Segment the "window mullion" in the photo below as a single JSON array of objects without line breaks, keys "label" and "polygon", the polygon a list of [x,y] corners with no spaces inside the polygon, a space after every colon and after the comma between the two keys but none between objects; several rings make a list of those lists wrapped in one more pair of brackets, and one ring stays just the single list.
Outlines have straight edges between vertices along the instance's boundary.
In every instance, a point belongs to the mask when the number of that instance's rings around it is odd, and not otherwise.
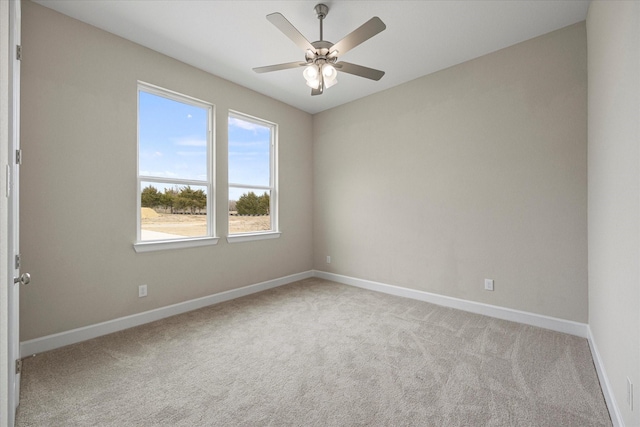
[{"label": "window mullion", "polygon": [[265,186],[253,185],[239,184],[231,183],[230,182],[229,187],[237,188],[252,189],[267,190],[271,190],[274,188],[271,186]]},{"label": "window mullion", "polygon": [[139,181],[162,183],[167,183],[181,185],[192,185],[205,186],[209,184],[209,181],[203,180],[196,180],[168,178],[162,178],[140,175]]}]

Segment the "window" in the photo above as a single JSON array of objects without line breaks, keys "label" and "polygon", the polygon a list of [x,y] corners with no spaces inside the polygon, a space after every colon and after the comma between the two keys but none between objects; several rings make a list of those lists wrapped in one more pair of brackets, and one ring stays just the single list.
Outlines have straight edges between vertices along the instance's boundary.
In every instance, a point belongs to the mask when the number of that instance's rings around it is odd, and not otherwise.
[{"label": "window", "polygon": [[229,210],[229,242],[278,237],[277,210],[277,186],[276,155],[277,125],[235,112],[230,112],[228,122],[228,144]]},{"label": "window", "polygon": [[213,169],[212,155],[213,151],[212,130],[213,105],[147,84],[139,83],[138,88],[138,196],[137,200],[138,228],[136,251],[151,250],[216,243],[214,226]]}]

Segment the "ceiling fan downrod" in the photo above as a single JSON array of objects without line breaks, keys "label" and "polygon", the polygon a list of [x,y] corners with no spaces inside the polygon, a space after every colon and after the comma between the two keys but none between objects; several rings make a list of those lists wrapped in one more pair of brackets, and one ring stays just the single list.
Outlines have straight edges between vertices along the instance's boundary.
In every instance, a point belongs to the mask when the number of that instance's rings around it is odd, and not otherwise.
[{"label": "ceiling fan downrod", "polygon": [[323,41],[323,19],[327,16],[329,9],[327,5],[323,4],[317,4],[314,8],[315,11],[320,22],[320,41]]},{"label": "ceiling fan downrod", "polygon": [[323,19],[327,16],[329,9],[327,5],[320,3],[315,6],[314,9],[319,20],[320,38],[318,41],[311,43],[315,50],[315,52],[310,50],[307,51],[306,58],[307,62],[310,63],[321,65],[325,63],[335,63],[337,60],[337,56],[338,52],[330,50],[333,45],[334,44],[324,40],[323,29]]},{"label": "ceiling fan downrod", "polygon": [[321,94],[325,88],[329,88],[337,83],[337,71],[333,65],[337,60],[337,52],[330,52],[330,49],[333,44],[323,40],[323,21],[328,13],[329,9],[327,5],[320,3],[315,6],[314,9],[320,22],[319,24],[320,30],[320,40],[310,44],[317,50],[315,52],[307,51],[305,58],[308,64],[303,73],[307,85],[312,88],[312,95]]}]

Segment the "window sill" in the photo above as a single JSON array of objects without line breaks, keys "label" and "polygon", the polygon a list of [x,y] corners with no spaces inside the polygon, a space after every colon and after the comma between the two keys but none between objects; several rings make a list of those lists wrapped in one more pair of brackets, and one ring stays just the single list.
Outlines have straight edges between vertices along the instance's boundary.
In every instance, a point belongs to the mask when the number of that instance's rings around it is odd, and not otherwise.
[{"label": "window sill", "polygon": [[218,243],[219,237],[202,237],[200,238],[179,239],[173,240],[165,240],[147,241],[134,243],[133,248],[137,253],[163,250],[167,250],[215,245]]},{"label": "window sill", "polygon": [[254,233],[249,233],[235,234],[227,236],[227,243],[236,243],[252,241],[260,240],[273,239],[279,238],[282,233],[280,232],[276,232],[270,231],[272,232]]}]

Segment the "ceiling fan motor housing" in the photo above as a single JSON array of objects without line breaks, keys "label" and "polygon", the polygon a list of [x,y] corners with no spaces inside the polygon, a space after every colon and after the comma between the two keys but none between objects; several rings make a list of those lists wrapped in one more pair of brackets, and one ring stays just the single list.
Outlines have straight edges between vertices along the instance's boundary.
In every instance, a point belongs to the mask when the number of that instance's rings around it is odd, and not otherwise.
[{"label": "ceiling fan motor housing", "polygon": [[334,63],[337,61],[337,53],[330,55],[332,53],[331,48],[333,45],[333,43],[326,41],[321,40],[311,43],[316,50],[315,54],[308,49],[305,55],[306,63],[317,63],[318,61]]}]

